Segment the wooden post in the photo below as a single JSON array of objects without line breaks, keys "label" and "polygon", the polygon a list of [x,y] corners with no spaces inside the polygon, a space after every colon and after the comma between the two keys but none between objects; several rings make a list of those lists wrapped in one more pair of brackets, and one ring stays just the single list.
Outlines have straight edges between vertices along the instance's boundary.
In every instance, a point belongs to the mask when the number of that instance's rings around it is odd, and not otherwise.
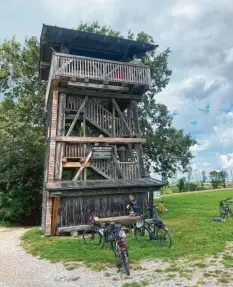
[{"label": "wooden post", "polygon": [[57,122],[58,104],[58,91],[56,87],[55,86],[53,91],[52,108],[52,113],[50,131],[50,137],[49,156],[48,177],[49,182],[54,180],[55,164],[55,163],[56,143],[55,138],[57,131]]},{"label": "wooden post", "polygon": [[[116,136],[116,120],[115,116],[116,118],[115,110],[115,106],[112,101],[112,137],[115,138]],[[114,145],[114,149],[113,150],[115,158],[117,158],[117,147],[118,146]]]},{"label": "wooden post", "polygon": [[51,235],[54,236],[56,235],[56,232],[58,220],[59,209],[60,201],[60,197],[54,197],[53,202],[53,209],[52,222]]},{"label": "wooden post", "polygon": [[[145,175],[144,165],[143,160],[143,152],[142,143],[141,145],[140,143],[136,145],[136,149],[138,161],[139,167],[139,173],[140,177],[144,177]],[[132,105],[133,117],[135,128],[136,133],[138,136],[139,138],[140,134],[140,129],[138,117],[138,112],[137,101],[133,100],[132,101]]]},{"label": "wooden post", "polygon": [[[58,103],[58,89],[54,85],[53,89],[51,107],[51,114],[50,135],[49,148],[48,163],[48,172],[46,172],[46,177],[45,175],[46,182],[52,182],[54,181],[55,173],[55,163],[56,145],[56,141],[55,139],[57,131],[57,125]],[[44,200],[44,207],[45,205],[44,214],[45,214],[43,222],[45,223],[44,226],[44,233],[47,237],[51,235],[52,213],[52,200],[47,191],[46,192]]]},{"label": "wooden post", "polygon": [[45,228],[44,232],[45,236],[49,236],[51,235],[51,231],[52,223],[51,225],[52,215],[52,198],[48,196],[48,195],[47,193],[46,207],[45,224]]},{"label": "wooden post", "polygon": [[[66,94],[62,93],[60,93],[59,98],[58,114],[57,123],[57,136],[63,136],[65,133],[65,116],[66,98]],[[55,170],[55,180],[61,180],[62,174],[62,161],[63,149],[64,143],[61,143],[57,142],[56,147],[56,154],[55,161],[56,159]]]},{"label": "wooden post", "polygon": [[149,197],[148,195],[149,198],[148,199],[149,207],[152,207],[153,206],[154,196],[154,192],[153,191],[149,191]]}]

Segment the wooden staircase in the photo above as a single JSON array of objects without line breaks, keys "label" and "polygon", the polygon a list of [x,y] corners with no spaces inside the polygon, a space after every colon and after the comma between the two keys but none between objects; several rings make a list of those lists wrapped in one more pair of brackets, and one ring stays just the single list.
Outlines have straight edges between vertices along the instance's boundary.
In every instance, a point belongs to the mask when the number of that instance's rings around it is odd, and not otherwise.
[{"label": "wooden staircase", "polygon": [[86,106],[86,119],[89,123],[97,128],[106,135],[110,137],[112,133],[113,117],[111,113],[109,111],[99,104],[94,100],[89,100]]}]

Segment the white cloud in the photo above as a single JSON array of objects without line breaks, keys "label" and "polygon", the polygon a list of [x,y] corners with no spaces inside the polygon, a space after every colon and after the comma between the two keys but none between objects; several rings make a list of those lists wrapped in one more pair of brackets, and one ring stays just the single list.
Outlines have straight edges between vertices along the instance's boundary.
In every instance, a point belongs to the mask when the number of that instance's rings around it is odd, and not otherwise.
[{"label": "white cloud", "polygon": [[[61,18],[71,17],[74,27],[65,27],[70,28],[74,28],[78,25],[81,20],[91,22],[98,20],[104,23],[106,19],[110,20],[109,16],[113,18],[114,12],[114,5],[116,2],[116,0],[87,0],[83,1],[71,0],[40,0],[46,9],[50,14],[53,18],[59,20],[59,22],[62,21]],[[76,24],[75,22],[76,19]],[[46,23],[49,24],[51,23]]]},{"label": "white cloud", "polygon": [[172,16],[180,17],[183,16],[190,18],[194,18],[198,16],[201,10],[200,7],[199,7],[193,3],[192,3],[185,1],[181,1],[176,4],[171,11]]},{"label": "white cloud", "polygon": [[201,142],[200,140],[198,144],[196,144],[189,149],[193,152],[197,152],[200,151],[207,150],[210,144],[209,140],[202,140]]},{"label": "white cloud", "polygon": [[219,158],[222,168],[228,169],[229,168],[233,168],[233,153],[229,153],[231,154],[220,155]]},{"label": "white cloud", "polygon": [[227,124],[223,124],[219,126],[215,126],[213,127],[215,134],[216,138],[221,146],[223,147],[227,147],[232,146],[233,142],[233,129],[232,127],[228,127]]}]

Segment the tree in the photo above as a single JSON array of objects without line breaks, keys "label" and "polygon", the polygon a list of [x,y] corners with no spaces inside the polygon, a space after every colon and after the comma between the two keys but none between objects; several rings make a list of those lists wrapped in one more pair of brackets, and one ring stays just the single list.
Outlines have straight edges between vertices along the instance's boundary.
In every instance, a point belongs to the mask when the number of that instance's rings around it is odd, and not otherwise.
[{"label": "tree", "polygon": [[179,192],[185,192],[186,191],[185,188],[186,178],[184,177],[180,179],[179,178],[177,185],[177,186],[179,190]]},{"label": "tree", "polygon": [[204,186],[204,184],[207,180],[206,172],[204,171],[202,171],[202,179],[201,184],[203,188]]},{"label": "tree", "polygon": [[4,98],[0,103],[0,220],[30,224],[39,223],[40,217],[41,196],[42,190],[44,162],[45,140],[44,103],[45,85],[38,79],[38,64],[39,46],[35,37],[26,39],[23,46],[14,39],[7,41],[0,46],[0,57],[1,61],[0,78],[0,94],[2,93]]},{"label": "tree", "polygon": [[212,187],[215,189],[222,187],[226,188],[226,183],[227,173],[224,171],[218,171],[214,170],[209,173],[209,174],[211,181]]}]

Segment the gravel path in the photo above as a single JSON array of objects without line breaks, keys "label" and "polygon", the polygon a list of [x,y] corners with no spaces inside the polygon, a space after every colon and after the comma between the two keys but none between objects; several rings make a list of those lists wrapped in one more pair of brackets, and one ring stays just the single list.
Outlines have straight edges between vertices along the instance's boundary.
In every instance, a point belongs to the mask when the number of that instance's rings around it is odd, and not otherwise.
[{"label": "gravel path", "polygon": [[59,287],[96,286],[110,286],[107,278],[103,273],[99,272],[97,273],[81,268],[69,271],[64,268],[64,265],[60,263],[52,264],[45,260],[36,258],[27,253],[19,246],[20,242],[19,239],[27,229],[16,228],[18,229],[4,229],[0,230],[0,287]]},{"label": "gravel path", "polygon": [[99,287],[111,286],[116,287],[122,287],[124,283],[136,282],[142,284],[138,286],[159,287],[191,287],[196,286],[215,287],[224,286],[233,287],[233,266],[227,268],[223,263],[224,256],[232,257],[233,251],[233,243],[228,244],[225,252],[216,257],[210,258],[200,261],[190,262],[186,260],[179,260],[175,262],[167,263],[159,261],[144,261],[137,265],[132,266],[131,278],[126,278],[124,274],[117,274],[115,268],[100,272],[95,272],[82,266],[73,270],[68,271],[62,263],[51,264],[47,260],[43,260],[26,253],[20,246],[19,239],[27,229],[22,228],[6,229],[0,229],[0,287],[78,287],[88,287],[92,286]]}]

